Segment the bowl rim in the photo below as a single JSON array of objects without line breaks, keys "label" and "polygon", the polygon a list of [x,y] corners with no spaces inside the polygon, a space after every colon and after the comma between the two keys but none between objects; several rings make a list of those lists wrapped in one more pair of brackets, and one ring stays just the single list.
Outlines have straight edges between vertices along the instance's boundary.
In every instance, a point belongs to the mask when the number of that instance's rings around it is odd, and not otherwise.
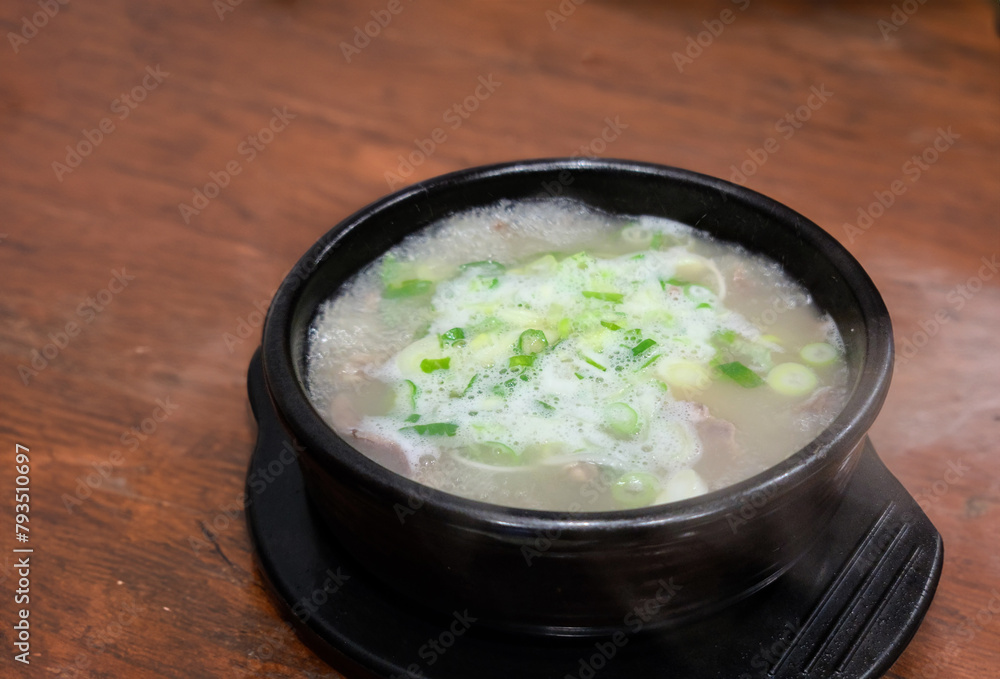
[{"label": "bowl rim", "polygon": [[[320,464],[368,492],[431,515],[446,515],[452,524],[481,528],[483,524],[534,532],[558,531],[561,538],[589,535],[596,531],[691,526],[721,519],[762,497],[768,500],[799,485],[822,469],[830,452],[838,449],[844,456],[859,446],[885,399],[891,377],[894,353],[890,315],[872,280],[848,250],[823,229],[794,210],[754,190],[715,177],[675,167],[641,161],[574,157],[521,160],[468,168],[418,182],[376,200],[348,216],[320,237],[285,277],[272,300],[263,328],[262,356],[267,389],[282,422],[306,452]],[[404,201],[429,198],[458,184],[476,184],[499,176],[545,174],[561,171],[591,171],[641,175],[718,192],[722,201],[738,201],[786,227],[795,228],[800,239],[832,263],[854,295],[854,300],[866,328],[863,365],[842,412],[811,442],[778,463],[749,478],[695,498],[637,509],[575,512],[516,508],[483,502],[440,491],[388,470],[353,448],[327,424],[313,406],[298,372],[291,335],[295,312],[310,276],[335,250],[346,234]]]}]

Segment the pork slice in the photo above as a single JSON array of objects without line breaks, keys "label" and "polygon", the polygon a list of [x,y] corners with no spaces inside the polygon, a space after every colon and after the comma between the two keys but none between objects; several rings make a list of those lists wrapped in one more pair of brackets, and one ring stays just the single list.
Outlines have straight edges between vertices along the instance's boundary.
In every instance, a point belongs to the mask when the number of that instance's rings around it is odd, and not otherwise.
[{"label": "pork slice", "polygon": [[400,445],[383,436],[370,432],[352,428],[350,442],[354,447],[377,463],[395,473],[411,478],[414,470],[407,456]]},{"label": "pork slice", "polygon": [[600,471],[599,466],[591,462],[579,461],[567,465],[563,468],[569,479],[575,482],[584,483],[592,481],[599,475]]},{"label": "pork slice", "polygon": [[825,386],[816,390],[807,400],[795,407],[796,413],[811,415],[819,415],[829,411],[834,405],[839,395],[833,387],[829,386]]},{"label": "pork slice", "polygon": [[368,374],[368,370],[370,366],[383,362],[387,357],[373,352],[356,352],[344,364],[337,377],[338,381],[345,386],[356,387],[371,380]]},{"label": "pork slice", "polygon": [[342,393],[336,395],[331,401],[328,409],[331,420],[339,429],[349,429],[355,427],[360,421],[360,416],[350,398],[346,395]]},{"label": "pork slice", "polygon": [[735,439],[736,427],[731,422],[707,414],[704,418],[694,423],[695,427],[702,445],[702,455],[694,466],[695,471],[705,479],[717,479],[731,475],[735,467],[743,460],[743,450]]}]

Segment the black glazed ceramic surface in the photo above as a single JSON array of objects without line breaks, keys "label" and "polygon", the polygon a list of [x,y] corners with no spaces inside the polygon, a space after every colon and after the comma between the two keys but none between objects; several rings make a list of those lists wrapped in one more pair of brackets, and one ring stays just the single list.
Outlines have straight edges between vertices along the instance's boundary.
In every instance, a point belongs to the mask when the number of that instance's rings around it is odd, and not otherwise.
[{"label": "black glazed ceramic surface", "polygon": [[[629,161],[566,159],[530,161],[471,169],[423,182],[391,195],[353,214],[320,239],[285,279],[274,298],[264,328],[262,351],[265,385],[285,429],[301,446],[306,491],[340,545],[386,586],[417,605],[446,613],[467,606],[483,624],[511,631],[556,635],[595,635],[628,628],[626,616],[638,605],[656,597],[664,577],[675,577],[684,587],[649,617],[647,628],[678,624],[719,610],[767,585],[798,562],[828,526],[860,460],[866,434],[886,394],[892,365],[892,335],[888,313],[870,279],[846,250],[815,224],[771,199],[725,181],[674,168]],[[809,446],[750,480],[691,500],[630,511],[569,514],[512,509],[467,500],[425,487],[378,466],[338,437],[313,408],[303,388],[306,333],[319,305],[349,277],[408,234],[454,212],[499,201],[547,198],[557,193],[612,213],[658,215],[687,223],[771,257],[808,288],[818,305],[833,317],[844,338],[853,387],[845,410]],[[754,518],[734,529],[734,520],[750,510]]]},{"label": "black glazed ceramic surface", "polygon": [[[818,530],[816,545],[769,587],[717,614],[678,629],[659,631],[642,630],[642,608],[629,628],[615,636],[579,639],[513,635],[490,631],[461,606],[448,615],[421,609],[393,593],[344,552],[306,498],[302,473],[294,461],[294,449],[278,421],[266,389],[258,352],[249,370],[249,392],[260,435],[248,472],[248,524],[260,568],[282,613],[317,654],[350,677],[450,679],[556,679],[598,677],[605,679],[856,679],[882,677],[912,638],[933,597],[942,566],[942,539],[914,501],[884,467],[868,443],[833,520]],[[667,580],[668,589],[682,584]]]}]

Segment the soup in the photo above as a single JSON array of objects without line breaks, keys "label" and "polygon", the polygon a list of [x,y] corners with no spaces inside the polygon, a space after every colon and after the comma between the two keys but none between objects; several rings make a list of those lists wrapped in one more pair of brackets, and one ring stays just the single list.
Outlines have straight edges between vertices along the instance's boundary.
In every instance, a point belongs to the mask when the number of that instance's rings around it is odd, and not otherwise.
[{"label": "soup", "polygon": [[846,402],[847,371],[837,327],[778,264],[678,222],[655,217],[607,215],[566,199],[499,204],[449,217],[413,235],[358,273],[322,306],[310,329],[306,379],[313,404],[342,438],[383,466],[441,491],[499,505],[561,511],[598,511],[635,508],[687,499],[751,477],[801,449],[832,421]]}]

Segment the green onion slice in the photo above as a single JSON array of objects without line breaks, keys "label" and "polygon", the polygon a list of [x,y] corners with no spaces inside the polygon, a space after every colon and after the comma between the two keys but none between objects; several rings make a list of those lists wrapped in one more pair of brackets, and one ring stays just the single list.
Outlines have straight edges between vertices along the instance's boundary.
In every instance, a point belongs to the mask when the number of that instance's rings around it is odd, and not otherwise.
[{"label": "green onion slice", "polygon": [[466,396],[478,379],[479,377],[478,373],[472,376],[472,377],[463,391],[462,394],[463,397]]},{"label": "green onion slice", "polygon": [[790,396],[801,396],[812,392],[818,384],[818,379],[815,373],[808,367],[797,363],[781,363],[770,370],[767,377],[767,384],[773,389],[779,393]]},{"label": "green onion slice", "polygon": [[402,381],[397,389],[397,403],[401,402],[409,412],[413,412],[416,408],[416,401],[418,389],[415,383],[408,379]]},{"label": "green onion slice", "polygon": [[616,502],[626,508],[639,508],[651,505],[661,491],[661,484],[658,478],[647,472],[632,472],[623,475],[613,483],[611,493]]},{"label": "green onion slice", "polygon": [[410,426],[401,428],[400,431],[413,431],[419,435],[424,436],[447,436],[452,437],[456,435],[458,425],[453,423],[431,423],[429,424],[417,424]]},{"label": "green onion slice", "polygon": [[604,415],[606,425],[611,432],[620,437],[625,438],[629,438],[637,434],[640,428],[638,414],[633,408],[624,403],[619,402],[610,404],[605,410]]},{"label": "green onion slice", "polygon": [[548,342],[543,331],[536,329],[529,329],[521,333],[516,345],[517,351],[521,354],[535,354],[540,352],[548,347]]},{"label": "green onion slice", "polygon": [[506,268],[502,263],[490,260],[483,260],[464,264],[459,267],[461,271],[466,271],[470,269],[476,269],[479,276],[493,276],[501,274],[505,272]]},{"label": "green onion slice", "polygon": [[466,338],[463,328],[457,327],[449,330],[439,336],[439,341],[442,347],[457,345],[462,346]]},{"label": "green onion slice", "polygon": [[666,280],[659,280],[661,287],[664,291],[668,285],[670,286],[679,287],[683,288],[690,284],[686,281],[673,277],[671,278]]},{"label": "green onion slice", "polygon": [[650,339],[645,339],[637,345],[631,349],[633,356],[638,356],[657,344],[654,340]]},{"label": "green onion slice", "polygon": [[685,296],[689,299],[695,302],[702,303],[713,300],[715,297],[714,293],[708,288],[704,286],[696,284],[689,284],[684,288]]},{"label": "green onion slice", "polygon": [[425,373],[431,373],[437,370],[447,370],[450,366],[450,356],[438,359],[425,359],[421,361],[420,366],[421,370]]},{"label": "green onion slice", "polygon": [[587,291],[582,291],[582,295],[586,298],[590,298],[615,303],[622,303],[624,296],[622,293],[588,291]]},{"label": "green onion slice", "polygon": [[473,461],[492,466],[508,467],[521,465],[523,461],[522,457],[511,448],[503,443],[492,441],[471,445],[463,451],[463,456]]},{"label": "green onion slice", "polygon": [[801,358],[808,363],[818,366],[822,366],[827,365],[835,361],[838,355],[837,349],[828,343],[812,343],[805,346],[801,349],[800,354]]},{"label": "green onion slice", "polygon": [[510,357],[509,361],[509,368],[520,367],[529,367],[533,365],[535,359],[535,355],[518,355]]},{"label": "green onion slice", "polygon": [[388,299],[412,297],[430,293],[434,287],[433,281],[418,279],[412,279],[395,284],[388,284],[383,291],[383,297]]},{"label": "green onion slice", "polygon": [[728,362],[717,366],[717,370],[740,385],[745,388],[753,388],[764,384],[764,380],[742,363],[738,361]]}]

